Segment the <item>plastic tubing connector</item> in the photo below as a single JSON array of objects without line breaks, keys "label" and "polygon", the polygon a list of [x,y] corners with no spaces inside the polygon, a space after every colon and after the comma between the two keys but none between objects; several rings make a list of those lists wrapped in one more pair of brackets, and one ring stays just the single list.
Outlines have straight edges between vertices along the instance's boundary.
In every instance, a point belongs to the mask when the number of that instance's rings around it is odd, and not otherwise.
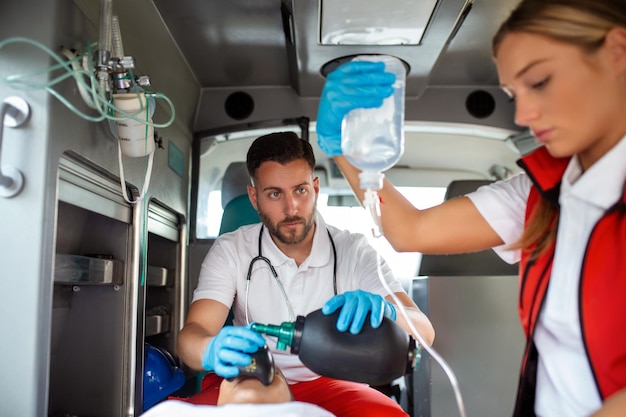
[{"label": "plastic tubing connector", "polygon": [[280,325],[252,323],[251,327],[254,331],[271,336],[277,337],[276,348],[280,350],[285,350],[292,345],[294,336],[295,322],[284,322]]},{"label": "plastic tubing connector", "polygon": [[377,191],[371,189],[367,189],[364,194],[363,204],[372,219],[372,233],[374,237],[381,237],[383,234],[382,229],[382,225],[380,205],[380,199],[378,195]]}]

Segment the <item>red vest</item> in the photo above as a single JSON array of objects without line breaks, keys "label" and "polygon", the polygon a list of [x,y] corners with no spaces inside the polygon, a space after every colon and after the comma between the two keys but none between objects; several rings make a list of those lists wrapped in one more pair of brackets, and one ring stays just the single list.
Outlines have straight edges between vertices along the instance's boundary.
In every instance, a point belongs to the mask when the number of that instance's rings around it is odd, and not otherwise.
[{"label": "red vest", "polygon": [[[600,396],[603,400],[626,386],[626,188],[620,200],[611,207],[595,225],[588,240],[582,265],[578,295],[581,332],[584,346]],[[537,360],[538,354],[532,338],[549,283],[554,253],[554,244],[547,252],[538,257],[524,250],[520,264],[520,282],[519,311],[522,324],[528,341],[523,360],[515,416],[533,416]],[[555,159],[542,147],[520,160],[519,165],[526,170],[533,182],[526,208],[526,221],[541,197],[558,206],[558,198],[562,176],[570,159]]]}]

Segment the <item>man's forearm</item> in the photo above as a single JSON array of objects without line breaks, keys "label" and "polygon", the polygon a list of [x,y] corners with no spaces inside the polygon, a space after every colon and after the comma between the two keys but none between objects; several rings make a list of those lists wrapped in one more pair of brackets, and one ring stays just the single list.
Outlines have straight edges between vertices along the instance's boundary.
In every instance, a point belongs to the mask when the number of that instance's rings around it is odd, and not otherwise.
[{"label": "man's forearm", "polygon": [[[433,343],[435,335],[434,329],[429,319],[420,310],[413,307],[408,307],[404,306],[405,310],[411,322],[416,329],[425,340],[425,341],[429,346]],[[397,307],[397,313],[396,322],[410,334],[414,333],[410,328],[402,314]],[[417,340],[419,339],[415,336],[412,336]]]},{"label": "man's forearm", "polygon": [[[413,302],[407,294],[402,292],[396,292],[395,295],[402,304],[410,321],[428,345],[432,345],[435,337],[435,331],[430,320],[428,318]],[[385,298],[396,306],[396,322],[408,333],[412,335],[414,339],[418,340],[418,338],[411,329],[400,309],[390,295]]]},{"label": "man's forearm", "polygon": [[210,335],[207,334],[205,330],[195,325],[186,325],[179,334],[177,345],[177,354],[184,363],[191,368],[199,371],[203,370],[202,359],[205,351],[211,339]]}]

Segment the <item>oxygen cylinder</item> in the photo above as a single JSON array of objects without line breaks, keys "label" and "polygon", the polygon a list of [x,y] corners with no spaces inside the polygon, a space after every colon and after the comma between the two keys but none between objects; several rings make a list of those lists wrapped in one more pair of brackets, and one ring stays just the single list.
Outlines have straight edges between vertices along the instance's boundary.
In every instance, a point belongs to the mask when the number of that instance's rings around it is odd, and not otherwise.
[{"label": "oxygen cylinder", "polygon": [[277,348],[283,350],[290,346],[292,354],[296,354],[307,367],[317,374],[337,379],[366,383],[372,385],[381,385],[386,384],[401,376],[411,372],[419,361],[419,352],[414,339],[392,320],[384,317],[380,326],[375,329],[370,326],[368,317],[360,333],[355,335],[348,332],[341,332],[336,329],[336,323],[339,313],[338,311],[330,315],[324,315],[319,309],[305,316],[298,316],[295,322],[285,322],[279,325],[252,323],[252,329],[258,332],[277,337]]}]

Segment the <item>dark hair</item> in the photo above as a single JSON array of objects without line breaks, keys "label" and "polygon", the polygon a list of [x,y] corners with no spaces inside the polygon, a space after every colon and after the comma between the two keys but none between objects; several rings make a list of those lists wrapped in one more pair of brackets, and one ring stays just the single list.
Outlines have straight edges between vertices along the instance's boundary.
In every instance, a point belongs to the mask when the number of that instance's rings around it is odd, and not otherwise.
[{"label": "dark hair", "polygon": [[278,132],[262,136],[256,139],[250,147],[247,153],[246,163],[248,172],[251,178],[254,178],[256,171],[264,161],[274,161],[283,165],[296,160],[304,159],[313,171],[316,163],[313,149],[309,142],[302,139],[293,132]]}]

